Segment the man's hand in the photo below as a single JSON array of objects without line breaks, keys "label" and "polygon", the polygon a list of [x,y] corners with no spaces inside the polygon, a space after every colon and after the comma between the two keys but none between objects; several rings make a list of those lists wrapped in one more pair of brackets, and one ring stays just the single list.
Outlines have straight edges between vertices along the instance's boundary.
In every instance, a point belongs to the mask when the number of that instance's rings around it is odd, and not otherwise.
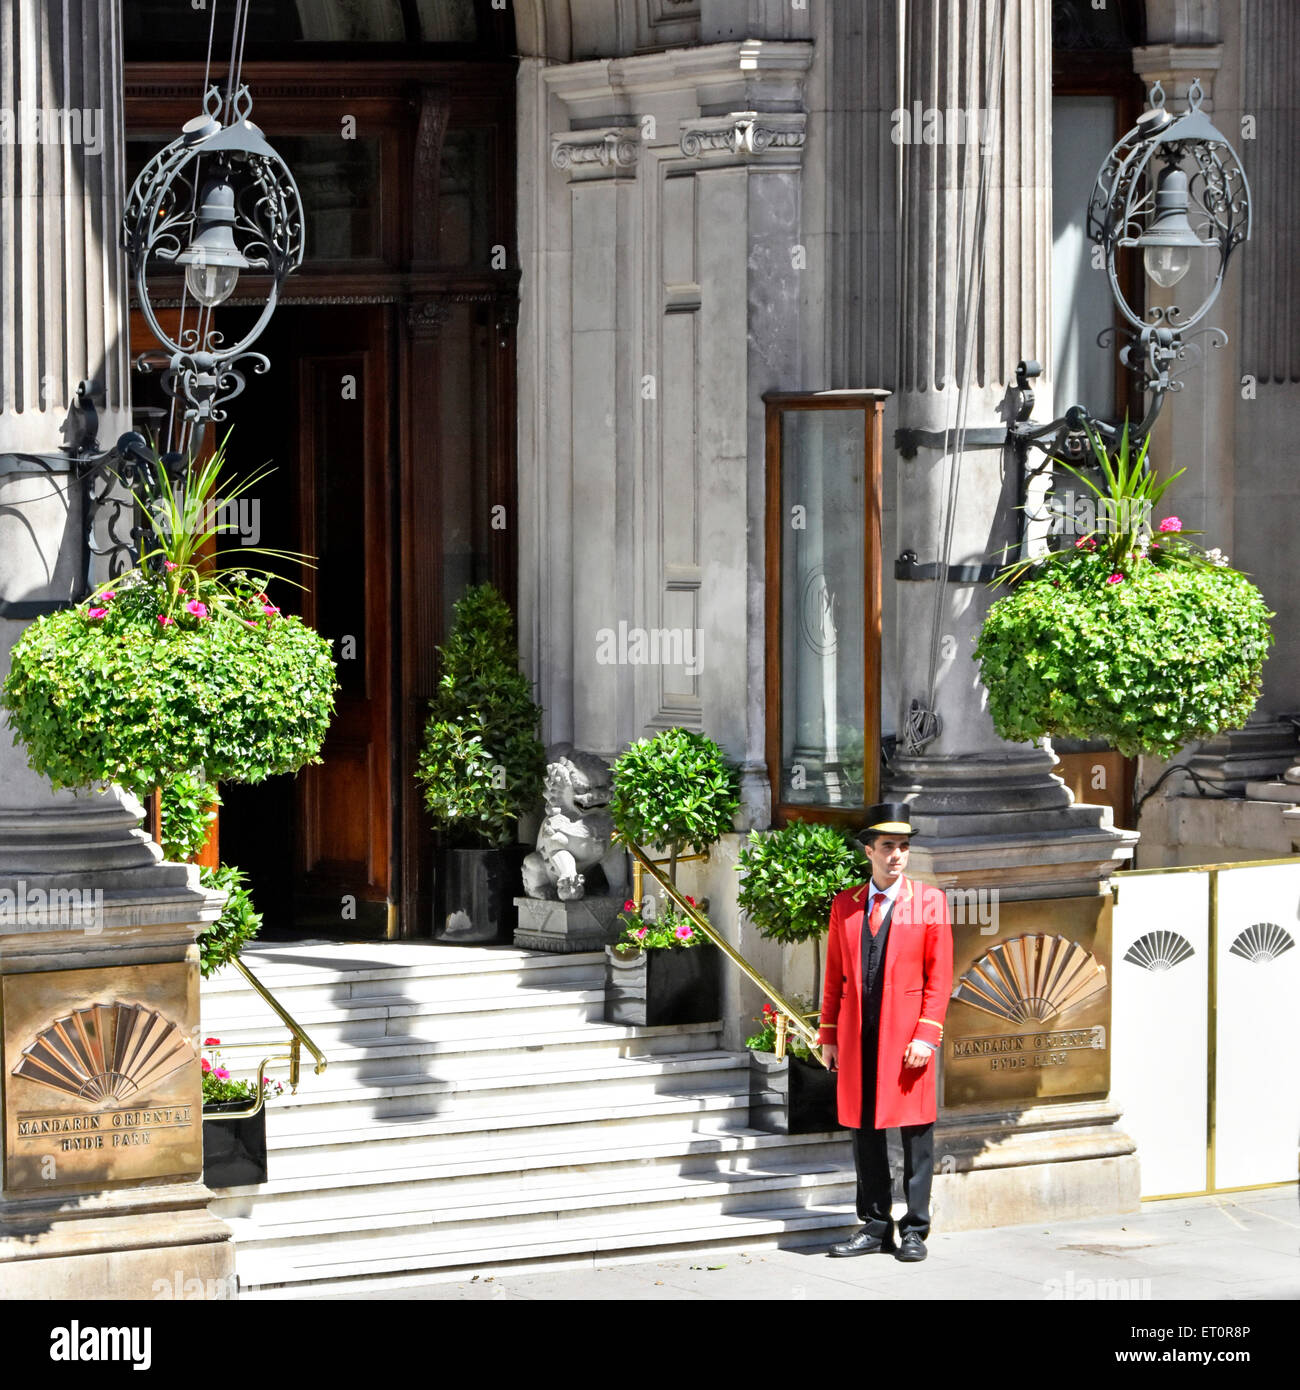
[{"label": "man's hand", "polygon": [[913,1041],[908,1045],[904,1058],[904,1065],[909,1068],[916,1069],[924,1068],[932,1056],[932,1050],[920,1043]]},{"label": "man's hand", "polygon": [[837,1069],[837,1063],[838,1045],[834,1043],[826,1043],[822,1045],[821,1052],[822,1058],[828,1069],[833,1071]]}]

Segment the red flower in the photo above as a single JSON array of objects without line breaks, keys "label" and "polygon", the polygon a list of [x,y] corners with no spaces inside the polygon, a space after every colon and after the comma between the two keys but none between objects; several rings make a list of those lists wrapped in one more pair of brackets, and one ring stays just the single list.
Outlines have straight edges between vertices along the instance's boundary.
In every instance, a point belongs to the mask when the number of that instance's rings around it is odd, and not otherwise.
[{"label": "red flower", "polygon": [[685,901],[692,906],[696,906],[696,901],[693,897],[689,895],[685,895]]},{"label": "red flower", "polygon": [[201,1060],[201,1066],[202,1072],[206,1074],[211,1071],[211,1063],[206,1057]]},{"label": "red flower", "polygon": [[638,909],[636,903],[632,900],[628,898],[623,905],[623,911],[628,912],[634,912]]},{"label": "red flower", "polygon": [[210,1037],[204,1040],[204,1046],[220,1046],[220,1038]]}]

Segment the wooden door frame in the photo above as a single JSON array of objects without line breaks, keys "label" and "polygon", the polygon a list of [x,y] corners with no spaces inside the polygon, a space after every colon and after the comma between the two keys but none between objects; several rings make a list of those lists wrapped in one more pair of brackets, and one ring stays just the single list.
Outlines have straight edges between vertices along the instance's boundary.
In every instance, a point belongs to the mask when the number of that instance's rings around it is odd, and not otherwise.
[{"label": "wooden door frame", "polygon": [[[779,827],[796,820],[832,823],[854,830],[861,825],[863,810],[877,802],[881,772],[881,691],[883,611],[883,415],[886,392],[838,391],[834,392],[773,392],[765,394],[766,548],[765,602],[766,624],[765,689],[766,726],[765,739],[773,825]],[[786,531],[783,496],[781,420],[785,414],[830,410],[853,411],[864,417],[863,574],[863,807],[847,808],[782,801],[783,670],[782,569]]]}]

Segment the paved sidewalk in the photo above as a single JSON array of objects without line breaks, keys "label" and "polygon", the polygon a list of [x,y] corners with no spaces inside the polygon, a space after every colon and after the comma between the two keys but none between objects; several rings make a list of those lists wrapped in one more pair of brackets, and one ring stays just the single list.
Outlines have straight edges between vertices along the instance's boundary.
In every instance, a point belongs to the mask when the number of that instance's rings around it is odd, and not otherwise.
[{"label": "paved sidewalk", "polygon": [[549,1272],[515,1273],[420,1288],[384,1290],[383,1299],[479,1300],[806,1299],[988,1299],[1049,1300],[1300,1299],[1300,1211],[1296,1186],[1149,1203],[1130,1216],[931,1235],[928,1261],[908,1266],[881,1254],[833,1261],[821,1247],[710,1252],[699,1249],[677,1258],[573,1265]]}]

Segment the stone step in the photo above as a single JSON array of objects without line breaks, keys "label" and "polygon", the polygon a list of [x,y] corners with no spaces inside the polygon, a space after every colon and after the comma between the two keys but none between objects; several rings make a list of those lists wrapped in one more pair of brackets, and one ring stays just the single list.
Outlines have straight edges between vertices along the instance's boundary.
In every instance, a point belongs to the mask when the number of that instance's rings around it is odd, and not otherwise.
[{"label": "stone step", "polygon": [[495,1115],[508,1111],[541,1118],[547,1111],[575,1105],[611,1105],[689,1090],[692,1094],[721,1089],[736,1091],[738,1080],[748,1080],[747,1059],[724,1053],[694,1053],[682,1058],[617,1060],[594,1067],[564,1069],[536,1067],[509,1074],[483,1075],[458,1079],[397,1077],[382,1078],[365,1085],[331,1088],[312,1086],[268,1101],[268,1124],[277,1135],[364,1124],[366,1120],[455,1116]]},{"label": "stone step", "polygon": [[626,1217],[634,1207],[647,1225],[662,1225],[669,1211],[689,1202],[695,1218],[717,1218],[738,1210],[749,1216],[768,1209],[831,1203],[840,1208],[852,1200],[855,1188],[852,1172],[831,1166],[818,1169],[719,1175],[710,1180],[631,1182],[626,1179],[560,1184],[533,1183],[526,1192],[509,1191],[481,1194],[478,1201],[448,1200],[393,1205],[390,1191],[388,1204],[365,1204],[352,1197],[331,1199],[315,1209],[276,1220],[261,1212],[256,1218],[220,1213],[230,1224],[242,1252],[264,1250],[289,1242],[313,1241],[329,1247],[336,1257],[344,1246],[361,1256],[383,1246],[382,1254],[397,1250],[403,1244],[423,1244],[431,1230],[448,1237],[460,1235],[468,1245],[486,1224],[508,1224],[512,1237],[529,1240],[553,1232],[557,1223],[573,1218]]},{"label": "stone step", "polygon": [[543,1152],[590,1144],[590,1127],[599,1126],[614,1142],[631,1144],[680,1136],[705,1123],[744,1128],[748,1117],[748,1093],[739,1091],[707,1090],[601,1106],[577,1106],[540,1113],[512,1112],[466,1116],[454,1114],[415,1120],[397,1118],[356,1127],[287,1134],[267,1131],[270,1171],[286,1178],[315,1172],[325,1179],[330,1173],[384,1169],[397,1164],[449,1163],[531,1144]]},{"label": "stone step", "polygon": [[[672,1028],[597,1024],[464,1039],[433,1038],[409,1034],[399,1038],[367,1040],[364,1044],[333,1043],[327,1052],[328,1071],[316,1076],[310,1056],[304,1052],[300,1094],[322,1084],[363,1084],[378,1076],[404,1075],[417,1078],[433,1075],[450,1079],[500,1071],[524,1059],[533,1060],[544,1054],[554,1067],[592,1064],[597,1057],[608,1060],[717,1049],[717,1025],[703,1024]],[[223,1051],[222,1059],[236,1076],[254,1073],[261,1054],[257,1048]],[[272,1031],[259,1036],[260,1043],[279,1052],[288,1039],[275,1040]],[[287,1064],[277,1064],[272,1074],[283,1081],[287,1073]]]},{"label": "stone step", "polygon": [[[388,1210],[418,1198],[420,1204],[483,1202],[502,1190],[517,1196],[535,1182],[586,1184],[617,1181],[632,1186],[661,1174],[664,1181],[693,1182],[757,1170],[765,1172],[838,1169],[853,1172],[852,1145],[843,1132],[820,1135],[786,1136],[750,1130],[720,1128],[712,1133],[699,1131],[652,1141],[611,1143],[601,1131],[579,1131],[570,1147],[548,1149],[501,1144],[493,1154],[462,1155],[450,1161],[413,1164],[406,1162],[372,1170],[315,1171],[284,1177],[277,1161],[266,1184],[221,1190],[216,1209],[222,1214],[250,1216],[265,1209],[275,1221],[283,1211],[316,1210],[322,1202],[355,1201],[358,1210]],[[400,1146],[389,1158],[401,1155]]]},{"label": "stone step", "polygon": [[572,1256],[590,1257],[635,1252],[646,1257],[685,1246],[746,1248],[766,1240],[779,1239],[782,1244],[827,1243],[858,1224],[849,1204],[816,1211],[797,1205],[723,1217],[695,1214],[688,1203],[647,1223],[638,1212],[616,1219],[559,1221],[549,1233],[533,1232],[528,1239],[514,1237],[508,1225],[485,1231],[475,1243],[431,1232],[425,1240],[392,1253],[331,1252],[328,1244],[286,1251],[240,1251],[241,1292],[287,1290],[287,1296],[300,1297],[314,1286],[322,1293],[367,1285],[351,1282],[399,1276],[388,1281],[395,1286],[419,1284],[421,1275],[450,1270],[467,1273],[476,1269],[505,1269]]},{"label": "stone step", "polygon": [[[297,983],[311,983],[322,978],[403,980],[434,975],[460,977],[499,971],[544,972],[578,966],[603,967],[604,952],[542,953],[506,946],[449,947],[425,941],[401,942],[323,942],[275,943],[255,940],[243,949],[241,958],[261,982],[276,989]],[[226,967],[202,983],[204,993],[249,987],[239,971]]]},{"label": "stone step", "polygon": [[[516,990],[527,994],[555,989],[600,989],[604,987],[604,959],[589,963],[584,957],[558,956],[548,959],[545,968],[523,964],[509,957],[498,957],[501,963],[478,962],[474,969],[457,972],[433,964],[409,971],[371,970],[341,973],[323,969],[278,974],[255,962],[252,967],[257,977],[295,1017],[301,1010],[322,1009],[374,999],[400,998],[411,1002],[458,999],[470,995],[500,995]],[[203,985],[203,1013],[213,1019],[259,1012],[267,1006],[239,972],[228,969]]]},{"label": "stone step", "polygon": [[[412,1002],[400,996],[384,996],[291,1012],[301,1027],[327,1052],[331,1044],[375,1038],[398,1037],[436,1028],[439,1038],[464,1038],[490,1036],[503,1032],[518,1033],[522,1026],[555,1029],[603,1021],[604,988],[525,992],[428,1002]],[[214,1019],[204,1012],[201,1024],[204,1036],[216,1036],[229,1045],[275,1038],[284,1027],[268,1009],[260,1012]]]}]

